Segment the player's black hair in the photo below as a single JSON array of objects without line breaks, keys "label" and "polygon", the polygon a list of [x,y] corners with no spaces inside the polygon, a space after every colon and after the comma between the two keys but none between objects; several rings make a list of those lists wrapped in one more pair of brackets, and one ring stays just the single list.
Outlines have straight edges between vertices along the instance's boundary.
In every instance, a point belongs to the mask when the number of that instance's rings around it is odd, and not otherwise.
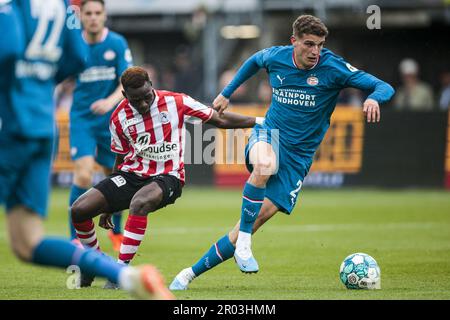
[{"label": "player's black hair", "polygon": [[143,86],[146,82],[150,82],[150,86],[152,83],[146,70],[140,67],[136,66],[129,68],[125,70],[121,76],[121,83],[124,89],[129,88],[139,88]]},{"label": "player's black hair", "polygon": [[324,23],[318,18],[314,16],[310,15],[300,15],[294,22],[292,26],[293,30],[293,35],[301,38],[305,34],[310,34],[315,35],[321,37],[326,37],[328,34],[328,30]]}]

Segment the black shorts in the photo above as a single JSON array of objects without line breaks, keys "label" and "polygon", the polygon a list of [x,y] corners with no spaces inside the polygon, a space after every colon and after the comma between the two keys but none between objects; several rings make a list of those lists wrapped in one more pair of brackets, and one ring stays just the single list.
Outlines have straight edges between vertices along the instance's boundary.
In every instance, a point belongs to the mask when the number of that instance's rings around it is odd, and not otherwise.
[{"label": "black shorts", "polygon": [[163,198],[158,207],[157,210],[171,204],[175,203],[176,199],[180,197],[182,193],[182,185],[179,179],[171,175],[160,175],[148,178],[141,177],[135,174],[126,172],[117,172],[112,174],[93,187],[100,191],[104,196],[108,204],[108,213],[111,213],[127,209],[129,209],[131,201],[135,194],[143,187],[153,182],[157,183],[163,192]]}]

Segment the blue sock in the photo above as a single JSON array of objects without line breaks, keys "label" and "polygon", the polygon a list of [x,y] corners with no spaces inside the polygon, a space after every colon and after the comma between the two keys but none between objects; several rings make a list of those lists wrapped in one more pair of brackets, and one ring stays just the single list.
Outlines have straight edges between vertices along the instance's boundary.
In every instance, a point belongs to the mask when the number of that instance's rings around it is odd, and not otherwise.
[{"label": "blue sock", "polygon": [[209,250],[196,264],[192,266],[193,271],[196,276],[198,276],[226,260],[233,257],[235,249],[233,245],[230,241],[228,235],[223,236],[218,242],[213,244]]},{"label": "blue sock", "polygon": [[70,239],[72,240],[76,238],[77,238],[75,229],[72,223],[71,218],[70,208],[75,201],[84,193],[88,190],[77,186],[74,184],[72,184],[70,193],[69,204],[69,221],[70,235]]},{"label": "blue sock", "polygon": [[243,197],[240,226],[240,231],[252,234],[253,225],[257,217],[262,206],[265,194],[265,188],[259,188],[252,185],[247,182],[245,185],[243,192]]},{"label": "blue sock", "polygon": [[88,250],[78,248],[69,241],[63,239],[46,237],[36,247],[33,253],[32,262],[39,265],[58,267],[62,268],[66,268],[72,265],[78,265],[83,273],[92,276],[97,276],[109,279],[111,281],[117,284],[118,282],[120,270],[125,266],[118,264],[111,258],[95,250],[90,249]]},{"label": "blue sock", "polygon": [[122,216],[122,212],[116,212],[113,214],[112,221],[114,225],[113,232],[115,234],[120,234],[121,232],[121,226]]}]

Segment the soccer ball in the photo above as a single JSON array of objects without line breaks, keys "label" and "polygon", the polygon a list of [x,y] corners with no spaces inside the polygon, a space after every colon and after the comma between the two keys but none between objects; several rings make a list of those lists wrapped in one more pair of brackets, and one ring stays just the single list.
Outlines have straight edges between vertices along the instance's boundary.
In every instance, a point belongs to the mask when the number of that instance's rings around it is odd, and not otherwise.
[{"label": "soccer ball", "polygon": [[349,289],[381,289],[381,274],[380,269],[376,261],[370,256],[364,253],[354,253],[345,258],[340,267],[340,278],[344,285]]}]

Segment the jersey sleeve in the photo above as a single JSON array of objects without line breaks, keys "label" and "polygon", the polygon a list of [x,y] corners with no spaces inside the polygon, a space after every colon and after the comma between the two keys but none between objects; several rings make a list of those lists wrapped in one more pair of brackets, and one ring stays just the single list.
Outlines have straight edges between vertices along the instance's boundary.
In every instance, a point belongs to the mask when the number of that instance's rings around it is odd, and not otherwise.
[{"label": "jersey sleeve", "polygon": [[336,76],[335,81],[339,88],[353,87],[364,91],[369,94],[368,98],[375,100],[379,103],[385,103],[391,99],[395,92],[392,86],[372,75],[356,68],[341,58],[335,60],[334,65],[336,69]]},{"label": "jersey sleeve", "polygon": [[[185,116],[195,117],[196,118],[200,119],[204,122],[206,122],[210,120],[213,115],[214,110],[211,108],[195,100],[189,96],[188,97],[187,95],[182,97],[183,101],[183,112]],[[191,123],[196,122],[191,120],[189,122]]]},{"label": "jersey sleeve", "polygon": [[111,144],[111,151],[112,151],[119,154],[127,154],[130,150],[130,146],[125,136],[124,136],[122,128],[120,124],[112,119],[110,122]]},{"label": "jersey sleeve", "polygon": [[129,50],[128,44],[125,38],[121,37],[119,43],[118,41],[117,63],[116,70],[117,74],[117,78],[121,78],[120,77],[125,70],[133,65],[133,61],[130,49]]}]

